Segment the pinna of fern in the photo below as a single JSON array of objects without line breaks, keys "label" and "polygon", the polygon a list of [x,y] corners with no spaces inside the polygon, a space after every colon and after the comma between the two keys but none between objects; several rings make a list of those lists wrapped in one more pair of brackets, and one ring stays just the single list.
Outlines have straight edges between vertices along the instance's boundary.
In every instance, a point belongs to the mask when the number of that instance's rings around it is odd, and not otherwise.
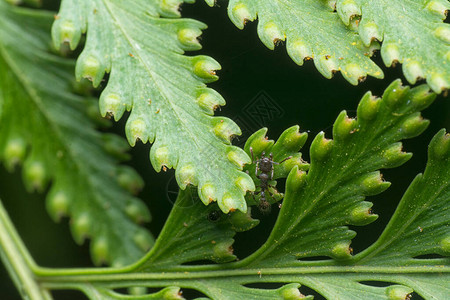
[{"label": "pinna of fern", "polygon": [[[116,135],[100,133],[94,129],[94,123],[89,115],[93,101],[73,94],[71,90],[72,76],[74,64],[72,60],[63,58],[49,52],[50,39],[49,32],[53,18],[52,13],[15,7],[0,1],[0,92],[0,156],[6,167],[11,171],[19,164],[23,164],[23,177],[25,186],[29,192],[35,191],[44,192],[50,186],[47,194],[46,205],[50,216],[57,222],[67,215],[71,218],[70,225],[73,237],[78,244],[82,244],[86,238],[91,238],[91,253],[93,261],[96,265],[108,263],[116,266],[128,264],[140,258],[153,244],[153,238],[149,232],[137,224],[150,221],[150,214],[144,203],[132,194],[142,187],[142,180],[132,168],[119,165],[117,157],[127,157],[124,153],[123,140]],[[98,108],[94,117],[98,119]]]},{"label": "pinna of fern", "polygon": [[[243,29],[246,23],[258,19],[257,33],[264,45],[271,49],[281,41],[286,41],[286,51],[293,61],[299,65],[303,65],[304,61],[312,59],[318,71],[327,78],[331,78],[335,72],[340,72],[345,79],[355,85],[369,75],[378,78],[383,78],[383,71],[369,58],[379,49],[384,63],[388,67],[402,62],[402,71],[409,83],[415,84],[418,79],[424,79],[434,92],[440,93],[450,88],[450,64],[449,47],[450,25],[443,22],[450,7],[448,0],[424,0],[416,1],[396,0],[382,1],[352,0],[329,0],[323,1],[307,0],[303,1],[289,0],[276,1],[272,0],[263,1],[251,0],[228,0],[228,14],[230,19],[238,28]],[[209,6],[214,6],[216,1],[206,0]]]},{"label": "pinna of fern", "polygon": [[137,141],[153,143],[150,152],[150,161],[157,172],[175,167],[177,184],[183,189],[188,185],[198,186],[198,195],[205,205],[216,201],[223,212],[238,210],[244,212],[248,209],[244,197],[246,192],[255,188],[250,176],[242,171],[243,165],[250,162],[248,155],[241,149],[230,144],[232,136],[240,134],[240,128],[227,117],[213,117],[214,109],[226,102],[215,90],[206,87],[205,83],[217,80],[215,72],[221,66],[209,56],[184,56],[185,51],[197,50],[202,47],[197,39],[206,25],[195,20],[178,18],[178,1],[83,1],[63,0],[58,16],[52,27],[52,34],[55,45],[58,49],[63,42],[69,43],[72,49],[76,48],[83,33],[87,34],[84,48],[77,61],[76,78],[89,78],[95,86],[99,86],[106,72],[110,73],[108,82],[100,97],[100,109],[103,116],[107,114],[119,120],[126,110],[130,111],[125,130],[129,142],[133,147]]},{"label": "pinna of fern", "polygon": [[[419,113],[433,102],[435,95],[424,85],[410,89],[396,80],[386,90],[381,99],[366,93],[358,107],[356,119],[349,118],[343,111],[333,125],[333,139],[325,139],[323,132],[317,135],[311,147],[311,163],[308,172],[295,166],[287,177],[285,197],[276,224],[264,245],[249,256],[237,261],[231,247],[235,232],[250,229],[258,223],[247,213],[221,214],[218,219],[210,220],[207,215],[216,208],[212,205],[205,207],[190,188],[181,191],[166,224],[151,251],[139,262],[129,267],[98,277],[94,274],[83,274],[83,283],[77,282],[77,276],[60,281],[57,273],[53,275],[51,271],[43,272],[39,278],[44,286],[51,288],[77,288],[93,299],[126,299],[134,296],[121,293],[117,289],[136,285],[162,289],[156,292],[142,295],[143,299],[182,297],[179,289],[194,289],[213,299],[312,299],[312,295],[304,296],[302,286],[307,286],[328,299],[366,299],[407,299],[413,291],[426,299],[445,299],[449,279],[448,262],[449,215],[445,213],[450,199],[450,136],[441,129],[430,142],[427,166],[423,175],[418,175],[406,192],[386,229],[372,246],[354,256],[349,246],[356,233],[348,228],[349,225],[364,226],[376,220],[378,216],[370,211],[371,203],[365,200],[366,196],[380,193],[390,186],[380,175],[379,169],[396,167],[406,162],[412,155],[402,151],[400,140],[414,137],[423,132],[428,125],[428,121],[422,119]],[[251,140],[254,145],[272,144],[260,138],[265,131],[258,131]],[[261,288],[256,284],[278,283],[280,288]],[[199,260],[210,260],[221,264],[192,264]],[[300,135],[290,128],[281,136]],[[439,254],[443,258],[422,258],[427,254]],[[120,275],[127,280],[115,281],[108,277]],[[366,282],[381,282],[385,285],[375,286]],[[293,139],[293,145],[298,148],[298,139]],[[311,261],[315,256],[322,259]],[[411,245],[411,240],[418,242]]]}]

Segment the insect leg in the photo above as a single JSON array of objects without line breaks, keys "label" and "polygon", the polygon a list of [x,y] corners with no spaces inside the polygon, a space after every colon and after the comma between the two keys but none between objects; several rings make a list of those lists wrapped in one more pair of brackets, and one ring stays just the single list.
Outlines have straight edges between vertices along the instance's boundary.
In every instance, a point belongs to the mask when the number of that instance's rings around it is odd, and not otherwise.
[{"label": "insect leg", "polygon": [[292,158],[292,156],[288,156],[288,157],[284,159],[278,163],[276,164],[280,164]]}]

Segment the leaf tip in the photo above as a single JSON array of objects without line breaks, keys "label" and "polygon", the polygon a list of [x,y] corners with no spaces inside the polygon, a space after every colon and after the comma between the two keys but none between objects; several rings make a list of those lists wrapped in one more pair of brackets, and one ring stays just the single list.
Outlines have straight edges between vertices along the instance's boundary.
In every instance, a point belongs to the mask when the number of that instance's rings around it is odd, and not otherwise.
[{"label": "leaf tip", "polygon": [[187,50],[191,51],[194,50],[198,50],[202,48],[198,38],[202,33],[200,29],[196,28],[184,28],[180,30],[179,29],[177,36],[180,43],[183,49],[183,50]]},{"label": "leaf tip", "polygon": [[176,179],[180,188],[184,190],[187,186],[188,185],[192,185],[196,186],[197,184],[197,180],[195,167],[191,165],[185,165],[176,170]]},{"label": "leaf tip", "polygon": [[237,258],[236,257],[233,253],[233,249],[232,245],[234,241],[233,239],[228,239],[221,242],[216,243],[213,247],[213,260],[216,262],[220,262],[220,263],[233,261]]},{"label": "leaf tip", "polygon": [[354,0],[343,0],[345,1],[340,1],[336,8],[337,12],[344,24],[348,26],[350,23],[350,21],[353,17],[361,15],[361,10],[359,6]]},{"label": "leaf tip", "polygon": [[384,159],[384,163],[383,167],[386,168],[393,168],[402,165],[412,157],[412,153],[407,153],[402,151],[402,143],[399,142],[397,143],[392,144],[388,147],[382,152],[382,156]]},{"label": "leaf tip", "polygon": [[440,93],[446,90],[450,87],[450,83],[448,81],[443,75],[438,73],[435,73],[428,77],[427,78],[427,83],[435,93]]},{"label": "leaf tip", "polygon": [[369,47],[374,40],[382,41],[383,38],[380,32],[380,30],[376,23],[372,21],[364,22],[365,21],[361,22],[358,28],[359,33],[360,37],[365,45],[365,46]]},{"label": "leaf tip", "polygon": [[424,78],[424,73],[419,61],[409,60],[409,61],[403,64],[402,67],[403,72],[405,77],[408,81],[409,83],[414,84],[416,83],[417,79]]},{"label": "leaf tip", "polygon": [[437,0],[433,0],[428,3],[425,8],[429,11],[441,17],[441,19],[445,19],[447,14],[447,10],[449,9],[449,5],[447,1]]},{"label": "leaf tip", "polygon": [[182,296],[182,292],[180,288],[175,286],[173,286],[165,288],[161,291],[162,295],[162,299],[167,300],[182,300],[186,299]]},{"label": "leaf tip", "polygon": [[230,5],[228,10],[228,14],[230,19],[239,29],[243,29],[245,25],[248,21],[252,21],[254,18],[248,8],[248,6],[241,2],[233,6]]},{"label": "leaf tip", "polygon": [[381,54],[384,64],[389,67],[397,62],[400,62],[401,59],[400,56],[399,48],[395,43],[391,42],[384,42],[382,45],[381,50]]},{"label": "leaf tip", "polygon": [[223,195],[222,199],[218,200],[218,203],[221,210],[225,213],[233,212],[237,210],[239,210],[242,212],[246,213],[247,211],[247,205],[245,200],[243,196],[241,195],[233,195],[227,192]]},{"label": "leaf tip", "polygon": [[193,65],[193,70],[194,74],[198,76],[200,78],[208,82],[216,81],[219,78],[216,74],[216,70],[220,70],[221,68],[220,64],[215,60],[210,57],[206,56],[198,56],[193,59],[194,64]]},{"label": "leaf tip", "polygon": [[420,114],[421,113],[414,113],[409,116],[404,120],[400,126],[405,138],[411,138],[416,136],[420,134],[427,128],[429,124],[429,120],[425,120]]},{"label": "leaf tip", "polygon": [[271,21],[264,23],[260,20],[259,22],[257,31],[260,38],[264,45],[270,49],[273,50],[276,44],[277,45],[280,41],[284,41],[287,37],[281,31],[279,27],[275,22]]},{"label": "leaf tip", "polygon": [[333,126],[333,139],[337,141],[344,140],[345,140],[353,135],[352,134],[356,132],[355,130],[356,128],[357,123],[355,119],[351,118],[348,117],[346,111],[342,111],[338,117],[337,118]]},{"label": "leaf tip", "polygon": [[381,103],[380,98],[376,97],[371,94],[371,92],[367,92],[363,97],[360,102],[357,109],[358,122],[368,122],[374,120],[378,114],[379,108]]},{"label": "leaf tip", "polygon": [[251,208],[249,207],[246,213],[240,212],[242,211],[237,211],[233,213],[230,214],[230,216],[229,220],[232,225],[232,229],[238,232],[248,231],[256,226],[260,223],[260,221],[251,217]]},{"label": "leaf tip", "polygon": [[282,287],[278,289],[278,291],[283,300],[292,300],[305,299],[305,297],[299,290],[300,284],[296,283],[290,283],[292,284],[287,284]]},{"label": "leaf tip", "polygon": [[206,184],[202,184],[199,188],[199,196],[202,202],[206,205],[210,204],[212,202],[217,200],[216,194],[216,190],[213,184],[211,183],[204,183]]},{"label": "leaf tip", "polygon": [[303,146],[308,138],[308,134],[306,132],[300,133],[298,124],[285,130],[278,139],[276,143],[273,148],[273,152],[278,152],[278,150],[284,149],[285,151],[289,151],[298,152]]},{"label": "leaf tip", "polygon": [[231,120],[227,118],[221,117],[215,117],[213,123],[213,131],[216,136],[221,139],[224,143],[229,144],[233,136],[242,134],[241,133],[241,131],[237,124]]},{"label": "leaf tip", "polygon": [[52,36],[55,48],[59,50],[62,43],[69,43],[71,51],[77,47],[82,35],[82,30],[73,23],[75,22],[65,19],[57,18],[53,24],[52,29]]},{"label": "leaf tip", "polygon": [[142,190],[144,186],[144,182],[142,178],[140,176],[133,168],[126,166],[122,166],[117,169],[117,173],[116,177],[118,182],[120,186],[132,194],[136,195],[137,194]]},{"label": "leaf tip", "polygon": [[402,82],[399,78],[389,85],[389,86],[385,91],[382,97],[383,100],[386,105],[393,111],[395,111],[401,107],[404,103],[406,99],[405,95],[406,96],[410,90],[409,86],[402,86]]},{"label": "leaf tip", "polygon": [[254,191],[255,189],[255,185],[253,181],[250,176],[245,173],[242,173],[243,175],[237,177],[236,181],[236,185],[241,189],[243,193],[246,193],[248,191]]},{"label": "leaf tip", "polygon": [[238,167],[241,171],[245,164],[247,164],[251,163],[250,157],[241,149],[237,147],[231,147],[228,151],[227,156],[228,160]]},{"label": "leaf tip", "polygon": [[19,138],[15,138],[9,139],[5,147],[3,155],[3,160],[4,158],[6,168],[10,171],[14,169],[16,165],[20,164],[24,159],[26,154],[26,150],[27,146],[24,139],[17,137]]},{"label": "leaf tip", "polygon": [[48,180],[48,174],[47,169],[44,163],[40,160],[36,160],[30,156],[25,162],[23,167],[25,172],[23,174],[25,183],[28,191],[32,191],[35,190],[41,192],[43,191],[45,187]]},{"label": "leaf tip", "polygon": [[305,59],[309,59],[313,57],[313,53],[311,49],[306,43],[301,40],[294,40],[288,39],[287,42],[287,46],[286,46],[288,54],[295,63],[299,65],[303,65]]},{"label": "leaf tip", "polygon": [[394,285],[386,288],[386,295],[389,300],[409,300],[411,296],[410,294],[414,291],[410,288],[405,286],[399,285]]},{"label": "leaf tip", "polygon": [[310,148],[310,152],[311,160],[323,161],[324,160],[328,157],[333,147],[333,141],[329,139],[326,139],[324,135],[325,135],[324,132],[320,132],[315,138],[312,143]]},{"label": "leaf tip", "polygon": [[52,218],[55,222],[59,222],[63,216],[67,216],[69,212],[70,199],[65,191],[53,187],[49,194],[46,201],[46,207],[47,211]]},{"label": "leaf tip", "polygon": [[88,237],[90,236],[90,231],[92,222],[91,218],[88,213],[85,212],[73,217],[71,221],[71,228],[72,234],[76,243],[79,245],[83,244],[84,240]]},{"label": "leaf tip", "polygon": [[150,160],[154,168],[158,173],[162,169],[167,170],[164,168],[170,168],[174,167],[174,163],[173,159],[170,154],[169,148],[167,146],[163,145],[158,145],[154,144],[150,151]]},{"label": "leaf tip", "polygon": [[[252,151],[254,156],[256,156],[260,155],[264,150],[273,145],[274,141],[273,140],[269,140],[266,135],[268,130],[266,127],[260,129],[251,135],[247,140],[244,147],[246,153],[250,156],[252,155],[251,152]],[[251,151],[249,150],[252,149]]]},{"label": "leaf tip", "polygon": [[295,194],[306,182],[307,173],[303,170],[299,170],[298,166],[295,166],[290,172],[287,178],[286,183],[286,194]]},{"label": "leaf tip", "polygon": [[424,84],[425,85],[418,86],[414,88],[411,90],[411,94],[410,96],[412,104],[415,105],[417,111],[422,110],[429,106],[435,100],[436,96],[436,94],[430,91],[430,87],[429,86]]},{"label": "leaf tip", "polygon": [[341,71],[342,74],[344,78],[354,85],[355,85],[359,84],[357,83],[364,80],[367,74],[367,73],[359,64],[355,63],[349,63],[345,65],[344,65]]},{"label": "leaf tip", "polygon": [[108,241],[106,237],[104,236],[101,236],[94,238],[91,242],[90,246],[91,250],[91,254],[94,265],[99,266],[103,264],[106,264],[110,259],[110,246],[108,245]]},{"label": "leaf tip", "polygon": [[350,259],[352,256],[353,249],[350,246],[350,241],[344,241],[335,245],[331,250],[331,256],[334,258],[338,260],[343,260]]},{"label": "leaf tip", "polygon": [[450,134],[446,133],[445,129],[442,129],[435,135],[430,143],[429,148],[429,159],[444,160],[449,159],[450,145]]},{"label": "leaf tip", "polygon": [[147,123],[143,120],[142,119],[133,117],[133,113],[128,120],[126,124],[126,136],[128,141],[131,146],[135,146],[137,140],[141,140],[144,144],[145,143],[149,140],[149,137]]},{"label": "leaf tip", "polygon": [[438,38],[447,44],[450,44],[450,28],[449,24],[442,24],[442,25],[438,27],[435,29],[433,34]]},{"label": "leaf tip", "polygon": [[76,72],[76,77],[78,81],[82,78],[86,78],[91,81],[94,87],[98,87],[103,78],[104,74],[106,70],[106,67],[103,61],[96,56],[91,53],[86,52],[87,47],[77,60],[75,74]]},{"label": "leaf tip", "polygon": [[384,181],[380,172],[379,171],[375,171],[367,174],[363,176],[360,180],[362,191],[364,195],[369,196],[376,195],[386,190],[391,185],[390,182],[388,182]]},{"label": "leaf tip", "polygon": [[117,121],[121,118],[126,109],[126,104],[122,103],[121,98],[119,94],[105,91],[101,94],[99,102],[100,112],[103,118],[107,115],[110,116],[114,116],[114,119]]},{"label": "leaf tip", "polygon": [[160,11],[160,15],[164,17],[178,17],[181,15],[180,10],[180,5],[184,2],[181,0],[161,0],[159,1]]},{"label": "leaf tip", "polygon": [[350,215],[350,224],[353,225],[362,226],[367,225],[375,221],[378,217],[378,215],[372,213],[372,202],[363,201],[359,203],[358,204],[358,205],[351,210]]},{"label": "leaf tip", "polygon": [[196,100],[199,106],[205,113],[209,115],[213,115],[215,110],[220,106],[221,106],[225,105],[225,101],[221,95],[219,93],[212,89],[207,88],[203,88],[203,89],[198,90]]}]

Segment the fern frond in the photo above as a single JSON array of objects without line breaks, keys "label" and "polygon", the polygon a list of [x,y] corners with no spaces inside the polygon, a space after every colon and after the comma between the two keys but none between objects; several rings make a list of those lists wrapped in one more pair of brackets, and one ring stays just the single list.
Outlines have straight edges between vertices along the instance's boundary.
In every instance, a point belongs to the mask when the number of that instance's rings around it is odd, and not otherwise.
[{"label": "fern frond", "polygon": [[448,211],[450,202],[450,135],[444,129],[435,135],[429,146],[428,157],[428,163],[424,173],[417,175],[404,195],[397,209],[383,233],[376,243],[357,257],[360,264],[378,265],[387,263],[398,264],[420,265],[430,260],[419,257],[420,255],[435,254],[442,255],[441,259],[437,258],[431,261],[446,263],[444,256],[450,255],[450,215]]},{"label": "fern frond", "polygon": [[378,48],[376,42],[366,47],[361,41],[357,32],[340,22],[338,15],[334,12],[334,8],[323,1],[309,0],[304,1],[286,0],[279,1],[271,0],[262,1],[252,0],[229,0],[228,13],[231,20],[238,28],[242,29],[247,21],[254,21],[258,16],[258,34],[262,42],[271,50],[281,41],[285,41],[288,54],[297,64],[303,65],[304,60],[314,59],[314,63],[319,72],[327,78],[331,78],[336,71],[340,71],[346,80],[355,85],[368,75],[383,79],[383,71],[369,58],[374,50]]},{"label": "fern frond", "polygon": [[217,92],[206,87],[205,83],[216,80],[215,70],[220,69],[220,65],[208,56],[184,56],[185,50],[196,50],[202,48],[197,39],[206,26],[198,21],[187,19],[166,19],[158,16],[178,16],[178,1],[84,1],[64,0],[58,17],[53,26],[54,45],[58,46],[63,42],[69,42],[73,49],[78,45],[82,33],[87,32],[86,46],[77,61],[76,74],[77,78],[87,77],[93,81],[94,86],[99,86],[106,71],[110,73],[109,81],[100,98],[101,115],[111,114],[118,121],[126,110],[132,110],[126,125],[126,133],[130,144],[134,146],[137,140],[153,143],[150,153],[151,164],[158,171],[176,167],[176,180],[183,190],[188,185],[198,186],[198,194],[205,205],[217,200],[222,212],[237,210],[245,212],[247,208],[244,196],[247,190],[254,190],[254,184],[250,177],[242,171],[243,165],[251,161],[243,150],[230,144],[230,137],[240,133],[239,127],[228,118],[212,116],[215,108],[226,103]]},{"label": "fern frond", "polygon": [[374,40],[383,41],[381,48],[381,55],[385,64],[389,66],[396,62],[402,63],[403,72],[407,80],[413,85],[419,77],[425,79],[429,85],[437,94],[450,87],[450,25],[442,22],[446,17],[446,13],[450,8],[450,3],[446,0],[430,0],[412,1],[398,0],[392,1],[338,0],[336,7],[339,15],[345,24],[349,24],[352,18],[361,17],[358,27],[359,34],[365,45],[369,46]]},{"label": "fern frond", "polygon": [[[399,140],[419,135],[429,124],[421,118],[419,111],[427,107],[435,98],[426,85],[410,89],[395,81],[385,92],[381,99],[366,94],[360,102],[356,120],[350,119],[342,112],[333,126],[333,140],[326,140],[322,134],[318,134],[311,147],[311,165],[307,174],[296,167],[290,172],[286,186],[286,195],[276,224],[268,240],[260,249],[241,261],[215,265],[181,265],[192,260],[211,259],[215,249],[213,241],[219,236],[225,239],[234,235],[225,215],[218,223],[211,223],[206,219],[208,207],[202,207],[199,200],[186,194],[180,194],[178,204],[195,203],[189,215],[183,214],[184,209],[176,207],[152,251],[138,264],[119,271],[122,281],[113,281],[118,275],[83,276],[83,283],[61,283],[83,289],[91,288],[100,293],[109,293],[113,299],[126,299],[131,295],[114,295],[114,289],[132,286],[141,286],[163,288],[160,292],[184,288],[195,289],[213,299],[312,299],[312,296],[303,296],[301,285],[307,286],[328,299],[349,300],[370,299],[407,299],[413,291],[426,299],[444,299],[448,294],[448,283],[450,279],[449,257],[449,215],[447,211],[450,198],[450,136],[443,130],[434,137],[429,146],[429,159],[424,174],[417,177],[409,187],[391,221],[377,242],[356,256],[350,255],[349,244],[354,233],[348,230],[347,225],[365,225],[375,220],[377,216],[370,212],[371,203],[363,201],[365,196],[380,193],[390,185],[380,178],[378,169],[398,166],[410,158],[410,154],[401,151]],[[41,277],[41,281],[58,286],[58,278]],[[306,257],[321,258],[326,255],[332,258],[312,261],[301,260]],[[278,284],[275,288],[260,287],[266,283]],[[441,255],[443,258],[426,258],[426,254]],[[141,295],[151,300],[153,294]],[[228,252],[227,260],[233,258]],[[165,262],[158,266],[159,259]]]},{"label": "fern frond", "polygon": [[323,132],[318,134],[312,143],[310,151],[311,163],[308,173],[293,168],[288,177],[286,187],[286,194],[278,221],[266,245],[255,254],[255,258],[269,264],[275,263],[283,252],[295,260],[313,256],[327,256],[340,260],[347,260],[351,258],[351,250],[349,246],[355,233],[347,228],[346,225],[365,225],[377,220],[377,215],[371,213],[372,203],[363,200],[368,196],[378,194],[388,188],[390,183],[384,181],[378,169],[397,167],[410,159],[411,154],[402,151],[400,140],[417,136],[427,127],[429,122],[421,118],[420,111],[432,103],[436,96],[424,85],[411,89],[402,86],[400,80],[396,80],[386,90],[382,98],[376,98],[369,92],[363,97],[358,107],[356,119],[349,118],[344,110],[333,125],[333,139],[326,139]]},{"label": "fern frond", "polygon": [[[224,214],[212,206],[204,208],[196,196],[193,189],[184,190],[180,190],[177,200],[156,243],[139,269],[143,271],[165,270],[177,268],[186,263],[190,263],[200,260],[208,260],[218,262],[232,261],[236,259],[232,247],[234,233],[250,230],[258,224],[259,220],[252,219],[250,208],[246,214],[238,211],[230,214]],[[298,152],[307,139],[307,133],[299,133],[299,126],[294,126],[284,131],[276,143],[266,138],[267,129],[263,128],[249,137],[244,147],[246,152],[251,155],[249,150],[252,146],[254,158],[264,152],[273,154],[274,161],[278,162],[292,155],[292,158],[279,165],[274,166],[274,179],[285,178],[295,165],[304,170],[309,167],[301,158],[301,153]],[[250,173],[255,182],[260,182],[254,177],[255,169],[255,164],[253,163],[245,166],[245,170]],[[251,205],[255,205],[254,198],[259,199],[259,196],[247,195],[247,202]],[[193,235],[202,235],[199,239],[192,238]],[[277,190],[273,197],[282,195]],[[273,198],[268,200],[272,203]]]},{"label": "fern frond", "polygon": [[[430,0],[412,1],[398,0],[392,1],[340,0],[305,1],[285,0],[279,1],[229,0],[228,14],[232,22],[241,30],[247,21],[252,21],[258,18],[258,34],[262,42],[271,50],[281,41],[286,41],[287,53],[297,64],[302,65],[304,60],[314,59],[315,67],[327,78],[331,78],[334,71],[340,71],[347,80],[355,85],[368,74],[381,79],[384,73],[369,58],[375,50],[380,49],[378,42],[384,41],[381,47],[381,56],[387,67],[399,62],[403,64],[403,72],[407,80],[413,85],[419,79],[425,79],[434,92],[440,93],[450,87],[450,68],[449,43],[450,25],[443,22],[450,7],[448,0]],[[206,4],[213,6],[216,1],[208,0]],[[345,24],[338,24],[339,17]]]},{"label": "fern frond", "polygon": [[[62,58],[50,53],[48,48],[51,44],[50,31],[53,15],[46,12],[13,7],[0,0],[0,156],[9,170],[22,161],[24,182],[29,191],[37,190],[43,192],[51,181],[47,199],[47,209],[56,222],[65,215],[71,216],[71,229],[76,242],[80,244],[88,237],[92,238],[91,247],[92,258],[95,264],[110,263],[118,266],[130,263],[141,257],[152,245],[153,239],[149,233],[132,221],[149,221],[150,216],[144,204],[119,186],[118,179],[129,176],[136,178],[136,174],[125,167],[119,167],[116,160],[105,151],[102,144],[105,136],[96,132],[86,110],[87,99],[76,96],[70,92],[70,85],[74,64],[71,60]],[[110,151],[119,148],[106,141]]]}]

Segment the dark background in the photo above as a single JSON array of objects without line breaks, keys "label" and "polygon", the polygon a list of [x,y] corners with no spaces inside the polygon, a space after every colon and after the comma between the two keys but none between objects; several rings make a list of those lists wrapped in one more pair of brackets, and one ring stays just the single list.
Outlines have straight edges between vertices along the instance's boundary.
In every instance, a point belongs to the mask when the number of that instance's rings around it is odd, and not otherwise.
[{"label": "dark background", "polygon": [[[210,55],[222,64],[219,81],[209,85],[223,95],[228,104],[215,114],[231,117],[240,116],[240,124],[244,133],[256,129],[249,120],[253,118],[243,113],[243,108],[261,95],[275,102],[283,112],[262,124],[269,128],[268,136],[275,140],[283,130],[298,123],[302,131],[309,132],[308,142],[303,149],[303,156],[308,159],[308,148],[315,135],[322,130],[331,138],[331,126],[340,111],[345,110],[353,117],[362,94],[369,90],[380,97],[384,90],[394,79],[399,78],[406,84],[400,65],[394,68],[382,67],[386,78],[382,80],[369,78],[355,87],[350,84],[338,73],[330,80],[324,78],[315,68],[312,61],[308,61],[300,68],[287,55],[283,43],[273,51],[267,49],[259,40],[256,33],[256,22],[249,23],[243,31],[236,28],[227,17],[226,6],[223,0],[220,6],[210,8],[201,0],[193,5],[182,5],[182,16],[198,19],[208,25],[202,36],[203,49],[187,55]],[[20,170],[10,174],[0,165],[0,196],[27,247],[38,264],[48,267],[74,267],[91,266],[88,245],[80,247],[73,242],[66,219],[59,224],[52,223],[45,210],[43,194],[27,194],[22,183]],[[415,153],[413,158],[401,167],[391,170],[383,170],[384,178],[393,184],[385,193],[368,199],[374,202],[374,211],[381,216],[376,222],[362,228],[353,228],[359,233],[351,244],[356,253],[373,243],[388,221],[403,193],[416,174],[423,171],[426,163],[427,146],[433,135],[441,128],[449,128],[450,102],[440,95],[432,106],[422,113],[431,123],[427,130],[419,137],[404,142],[404,150]],[[131,151],[133,158],[129,164],[137,169],[146,182],[146,187],[139,196],[149,205],[154,219],[148,227],[156,237],[172,207],[167,198],[167,188],[173,189],[173,171],[157,174],[151,166],[148,157],[150,145],[139,144]],[[265,241],[276,218],[278,209],[274,207],[270,216],[260,216],[261,224],[254,230],[236,235],[235,252],[241,259],[253,252]],[[0,299],[5,300],[20,299],[3,266],[0,263]],[[60,299],[84,299],[80,293],[58,293]],[[110,130],[123,135],[125,117]],[[50,0],[44,3],[48,8],[56,10],[59,3]],[[384,66],[378,52],[374,59],[379,66]],[[245,137],[234,141],[241,144]]]}]

